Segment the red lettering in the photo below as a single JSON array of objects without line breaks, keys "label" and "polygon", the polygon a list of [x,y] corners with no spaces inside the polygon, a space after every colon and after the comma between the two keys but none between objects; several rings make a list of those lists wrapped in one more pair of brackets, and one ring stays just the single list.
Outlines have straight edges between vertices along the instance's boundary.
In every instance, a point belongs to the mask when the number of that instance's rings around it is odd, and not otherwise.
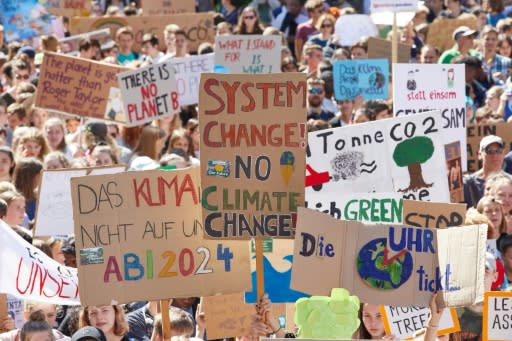
[{"label": "red lettering", "polygon": [[303,95],[299,96],[303,99],[302,106],[304,108],[306,108],[307,90],[307,85],[305,81],[302,81],[297,84],[297,86],[292,82],[287,82],[287,107],[292,107],[293,100],[293,96],[292,92],[296,94],[300,94],[301,91]]},{"label": "red lettering", "polygon": [[152,202],[151,197],[151,190],[149,184],[149,179],[145,178],[140,185],[141,186],[137,186],[137,180],[133,179],[134,192],[135,196],[136,204],[137,207],[140,207],[140,197],[142,197],[148,206],[157,206],[160,204]]},{"label": "red lettering", "polygon": [[116,276],[117,281],[121,282],[122,278],[117,261],[116,260],[115,256],[110,256],[108,260],[106,269],[104,275],[104,282],[107,283],[110,281],[110,275],[113,274]]},{"label": "red lettering", "polygon": [[54,294],[52,295],[48,295],[45,291],[44,289],[46,289],[46,284],[45,287],[43,289],[43,290],[42,294],[46,297],[50,298],[55,296],[59,293],[60,287],[58,280],[53,277],[51,273],[48,273],[48,277],[56,284],[57,288]]},{"label": "red lettering", "polygon": [[268,92],[269,88],[270,88],[274,86],[274,84],[270,83],[257,83],[256,87],[257,89],[261,89],[263,90],[262,99],[262,107],[263,109],[267,109],[268,107],[268,96],[269,98]]},{"label": "red lettering", "polygon": [[197,187],[195,186],[191,177],[189,174],[186,174],[180,187],[180,191],[178,196],[177,194],[177,206],[180,206],[182,196],[185,192],[189,192],[191,193],[194,204],[198,204],[199,200],[198,201],[198,196],[196,190]]},{"label": "red lettering", "polygon": [[235,125],[230,125],[228,129],[228,131],[226,131],[226,126],[227,125],[223,124],[221,126],[221,137],[224,145],[226,145],[226,140],[230,139],[230,146],[239,146],[237,145],[236,144],[235,138],[236,132]]},{"label": "red lettering", "polygon": [[280,138],[273,138],[273,132],[274,130],[279,128],[279,124],[272,124],[274,125],[270,125],[268,129],[268,135],[269,137],[268,141],[269,145],[273,146],[278,147],[282,145],[282,139]]},{"label": "red lettering", "polygon": [[254,111],[255,107],[255,102],[254,98],[251,93],[250,93],[248,88],[250,87],[254,87],[254,83],[250,82],[249,83],[245,83],[243,84],[241,89],[243,94],[249,99],[249,103],[247,105],[243,105],[241,108],[243,112],[250,112]]},{"label": "red lettering", "polygon": [[295,128],[297,127],[297,123],[286,123],[284,129],[286,130],[284,131],[285,137],[285,146],[288,147],[298,147],[299,145],[299,143],[294,141],[291,141],[291,137],[295,136],[293,128]]},{"label": "red lettering", "polygon": [[210,140],[211,135],[210,132],[212,126],[217,126],[218,122],[209,121],[205,126],[203,133],[201,133],[201,136],[205,145],[209,147],[216,148],[222,147],[222,144],[219,142],[214,142]]},{"label": "red lettering", "polygon": [[284,107],[286,104],[284,101],[280,100],[280,98],[283,94],[283,90],[282,92],[281,87],[286,87],[287,84],[285,83],[278,83],[274,85],[275,90],[274,97],[274,106],[280,107]]},{"label": "red lettering", "polygon": [[179,108],[178,96],[177,92],[171,92],[170,97],[171,97],[172,105],[173,109],[176,110]]},{"label": "red lettering", "polygon": [[128,107],[128,114],[130,122],[133,122],[132,114],[134,113],[136,116],[137,112],[137,106],[134,104],[128,104],[127,109]]},{"label": "red lettering", "polygon": [[25,294],[27,291],[30,285],[31,280],[34,266],[34,265],[33,261],[32,264],[30,274],[27,281],[27,285],[24,291],[20,290],[19,283],[20,285],[21,266],[23,263],[23,257],[21,257],[19,263],[18,267],[18,271],[16,279],[16,287],[17,291],[21,294]]},{"label": "red lettering", "polygon": [[204,91],[211,97],[218,101],[219,105],[216,109],[212,110],[205,110],[205,114],[208,115],[214,115],[218,114],[224,110],[225,106],[225,104],[220,96],[212,90],[213,85],[214,86],[218,86],[219,84],[220,83],[216,80],[211,78],[205,81],[204,86]]},{"label": "red lettering", "polygon": [[240,82],[236,82],[231,86],[226,82],[222,82],[223,88],[225,89],[227,97],[227,101],[228,105],[227,112],[229,114],[234,114],[235,112],[235,105],[236,91],[240,85]]},{"label": "red lettering", "polygon": [[70,296],[65,296],[61,293],[65,290],[64,289],[65,286],[70,284],[70,283],[65,281],[65,280],[61,278],[61,284],[59,292],[59,297],[64,298],[70,298]]},{"label": "red lettering", "polygon": [[140,89],[141,89],[142,100],[149,99],[156,96],[157,94],[157,87],[155,83],[151,83],[147,85],[142,85]]},{"label": "red lettering", "polygon": [[238,127],[238,132],[236,142],[235,141],[236,146],[240,146],[242,137],[244,139],[247,146],[252,146],[249,140],[248,132],[247,130],[247,126],[244,124],[240,124]]}]

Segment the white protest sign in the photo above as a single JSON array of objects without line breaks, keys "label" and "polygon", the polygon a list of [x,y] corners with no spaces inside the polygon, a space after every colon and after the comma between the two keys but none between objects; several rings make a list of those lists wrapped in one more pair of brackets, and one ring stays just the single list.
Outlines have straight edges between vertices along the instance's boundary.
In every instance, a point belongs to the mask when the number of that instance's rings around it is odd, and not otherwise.
[{"label": "white protest sign", "polygon": [[[386,332],[389,335],[394,335],[396,339],[404,339],[412,336],[418,331],[426,327],[430,316],[430,309],[427,307],[397,307],[380,305],[380,308]],[[443,313],[439,322],[439,328],[437,332],[438,336],[456,332],[460,330],[460,327],[456,311],[453,307],[449,309],[444,309]]]},{"label": "white protest sign", "polygon": [[170,62],[174,68],[175,72],[176,84],[178,95],[180,105],[189,105],[198,103],[200,77],[201,73],[212,73],[214,68],[214,54],[207,54],[205,55],[201,55],[179,58],[174,58],[170,59]]},{"label": "white protest sign", "polygon": [[16,328],[22,328],[23,324],[25,323],[23,313],[24,309],[23,300],[7,294],[6,296],[7,298],[7,310],[8,314],[12,317],[15,323]]},{"label": "white protest sign", "polygon": [[40,250],[28,243],[6,224],[0,220],[0,262],[0,292],[9,294],[21,299],[63,305],[76,305],[80,304],[79,298],[77,269],[64,266],[49,257]]},{"label": "white protest sign", "polygon": [[36,212],[34,236],[43,236],[66,235],[74,233],[73,212],[71,200],[71,193],[70,182],[71,178],[76,177],[84,176],[88,174],[92,175],[111,174],[122,172],[127,168],[124,166],[117,166],[113,167],[107,167],[83,169],[72,169],[52,170],[44,171],[41,178],[39,198]]},{"label": "white protest sign", "polygon": [[215,44],[215,72],[220,73],[227,73],[231,74],[242,73],[246,74],[281,73],[281,48],[282,44],[280,36],[272,35],[265,36],[259,35],[221,35],[216,37]]},{"label": "white protest sign", "polygon": [[352,14],[348,15],[342,15],[336,22],[335,26],[335,30],[338,40],[342,46],[350,46],[355,44],[361,38],[365,36],[368,37],[374,37],[378,36],[378,30],[377,28],[368,15],[358,14]]},{"label": "white protest sign", "polygon": [[482,326],[482,339],[485,341],[493,341],[512,340],[512,292],[496,292],[485,292],[484,297],[483,317]]},{"label": "white protest sign", "polygon": [[[410,115],[431,110],[440,110],[439,116],[442,121],[443,140],[445,145],[459,140],[462,146],[466,145],[466,128],[465,73],[464,64],[393,64],[393,108],[395,116]],[[463,172],[467,169],[467,150],[462,147],[461,152]]]},{"label": "white protest sign", "polygon": [[174,69],[168,61],[162,63],[149,65],[145,67],[130,71],[120,73],[117,75],[123,101],[126,118],[126,125],[131,127],[154,121],[153,120],[170,116],[178,112],[180,104],[179,105]]},{"label": "white protest sign", "polygon": [[[355,220],[367,223],[402,223],[403,206],[401,196],[397,193],[392,192],[388,193],[356,193],[332,195],[329,192],[326,196],[317,191],[307,191],[305,206],[331,215],[336,219],[345,220]],[[315,203],[314,206],[309,205],[310,202]]]},{"label": "white protest sign", "polygon": [[417,10],[418,0],[372,0],[370,9],[371,13],[380,12],[396,12],[413,11]]},{"label": "white protest sign", "polygon": [[316,207],[317,203],[308,198],[314,198],[314,190],[321,196],[331,200],[341,193],[374,192],[396,192],[406,199],[427,201],[449,202],[449,193],[445,162],[444,148],[442,142],[440,118],[438,111],[414,115],[313,132],[308,134],[306,185],[306,197],[309,207]]}]

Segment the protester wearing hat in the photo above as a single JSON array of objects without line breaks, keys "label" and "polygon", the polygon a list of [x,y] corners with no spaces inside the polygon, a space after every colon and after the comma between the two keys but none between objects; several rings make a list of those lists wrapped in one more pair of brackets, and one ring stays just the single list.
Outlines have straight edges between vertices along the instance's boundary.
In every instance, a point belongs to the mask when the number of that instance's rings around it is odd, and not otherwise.
[{"label": "protester wearing hat", "polygon": [[70,237],[64,241],[62,245],[61,250],[64,255],[65,261],[64,261],[66,266],[70,267],[77,268],[76,256],[75,245],[75,239],[74,237]]},{"label": "protester wearing hat", "polygon": [[464,56],[480,56],[479,51],[472,49],[475,38],[477,34],[477,31],[473,30],[466,26],[460,26],[453,32],[452,37],[456,44],[451,49],[444,51],[439,59],[439,64],[449,64],[456,57],[461,55]]},{"label": "protester wearing hat", "polygon": [[475,207],[478,202],[484,193],[485,181],[491,174],[502,173],[510,178],[510,174],[503,172],[504,148],[504,143],[501,137],[493,135],[487,135],[480,141],[478,157],[482,162],[482,168],[469,176],[465,176],[463,180],[464,184],[464,197],[468,207]]},{"label": "protester wearing hat", "polygon": [[71,338],[71,341],[107,341],[107,340],[104,333],[101,329],[94,327],[90,326],[86,326],[76,331]]}]

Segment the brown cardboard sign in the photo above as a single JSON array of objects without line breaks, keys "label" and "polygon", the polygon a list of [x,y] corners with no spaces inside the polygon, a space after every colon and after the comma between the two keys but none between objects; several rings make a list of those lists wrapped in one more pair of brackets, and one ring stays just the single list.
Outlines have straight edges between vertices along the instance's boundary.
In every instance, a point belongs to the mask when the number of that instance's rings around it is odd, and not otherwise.
[{"label": "brown cardboard sign", "polygon": [[245,304],[243,292],[235,294],[211,296],[203,297],[202,307],[205,313],[207,333],[209,339],[219,339],[240,336],[250,335],[251,329],[252,316],[257,313],[254,304]]},{"label": "brown cardboard sign", "polygon": [[325,295],[333,288],[345,288],[352,294],[358,296],[362,302],[401,306],[426,306],[431,298],[433,293],[437,291],[443,306],[456,306],[471,305],[482,301],[487,225],[477,225],[457,227],[446,229],[429,229],[392,225],[366,225],[353,221],[339,221],[326,214],[300,207],[298,212],[291,284],[292,288],[316,295]]},{"label": "brown cardboard sign", "polygon": [[258,238],[280,238],[291,239],[294,235],[294,214],[298,206],[304,204],[305,160],[305,150],[307,143],[306,114],[306,75],[301,73],[281,74],[269,75],[240,75],[202,74],[200,83],[199,118],[201,125],[201,185],[203,192],[203,212],[205,236],[209,238],[239,239]]},{"label": "brown cardboard sign", "polygon": [[71,187],[80,287],[80,298],[83,305],[98,305],[130,302],[140,300],[154,300],[175,297],[202,296],[246,291],[251,285],[248,242],[203,240],[201,217],[198,168],[188,168],[181,170],[170,171],[156,170],[71,178]]},{"label": "brown cardboard sign", "polygon": [[498,124],[478,125],[468,125],[467,130],[467,142],[468,164],[467,168],[470,173],[474,172],[481,168],[481,162],[478,158],[479,148],[479,144],[482,138],[489,135],[495,135],[501,137],[505,141],[504,152],[506,154],[511,150],[512,138],[512,124],[506,123],[496,123]]},{"label": "brown cardboard sign", "polygon": [[142,0],[141,7],[143,11],[143,15],[147,15],[151,16],[158,15],[165,15],[187,13],[195,13],[195,0],[176,0],[172,1],[168,0]]},{"label": "brown cardboard sign", "polygon": [[466,212],[466,204],[448,203],[443,203],[407,200],[403,199],[403,225],[410,226],[432,228],[443,228],[463,225]]},{"label": "brown cardboard sign", "polygon": [[157,35],[160,43],[160,49],[165,50],[165,44],[163,32],[166,26],[171,23],[175,24],[185,31],[189,42],[189,49],[194,52],[199,45],[204,42],[214,43],[215,32],[213,18],[213,12],[199,13],[168,15],[142,16],[116,17],[86,18],[71,18],[70,25],[70,30],[72,35],[93,31],[105,28],[110,28],[114,37],[118,29],[124,26],[129,26],[133,29],[135,36],[134,50],[139,50],[142,43],[142,38],[145,33],[153,33]]},{"label": "brown cardboard sign", "polygon": [[50,13],[56,16],[60,16],[73,17],[77,16],[84,17],[88,17],[91,12],[91,1],[87,0],[53,0],[46,3],[47,8]]},{"label": "brown cardboard sign", "polygon": [[[368,59],[375,59],[384,58],[388,59],[389,64],[391,69],[392,61],[392,55],[391,41],[379,38],[369,37],[368,42]],[[397,63],[408,63],[410,59],[410,52],[411,46],[403,43],[398,43],[398,58]]]},{"label": "brown cardboard sign", "polygon": [[46,52],[42,62],[35,102],[36,107],[50,110],[65,114],[75,115],[119,122],[125,122],[124,115],[111,110],[110,99],[120,92],[116,74],[127,69],[121,67],[55,53]]},{"label": "brown cardboard sign", "polygon": [[464,14],[455,19],[439,19],[429,24],[427,39],[427,43],[432,46],[439,48],[440,51],[443,51],[452,47],[455,43],[452,36],[455,29],[461,26],[466,26],[472,29],[476,29],[476,24],[477,20],[475,16],[471,14]]}]

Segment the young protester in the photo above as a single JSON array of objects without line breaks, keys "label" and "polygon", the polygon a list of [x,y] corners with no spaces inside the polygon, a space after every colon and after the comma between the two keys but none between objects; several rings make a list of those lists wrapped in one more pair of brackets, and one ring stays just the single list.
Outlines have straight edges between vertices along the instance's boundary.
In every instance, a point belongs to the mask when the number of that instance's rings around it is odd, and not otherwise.
[{"label": "young protester", "polygon": [[24,197],[26,201],[26,211],[29,221],[33,220],[35,215],[37,195],[37,188],[39,185],[41,172],[43,169],[43,163],[38,159],[31,157],[27,158],[18,159],[13,175],[13,182],[17,189]]},{"label": "young protester", "polygon": [[128,341],[127,334],[129,330],[122,307],[118,305],[108,305],[106,306],[94,306],[84,307],[80,315],[80,328],[87,326],[92,326],[101,329],[105,335],[107,341]]},{"label": "young protester", "polygon": [[18,146],[17,155],[16,159],[23,158],[34,157],[43,162],[44,157],[48,154],[49,148],[45,138],[42,132],[38,129],[34,127],[30,127],[26,133],[21,136]]},{"label": "young protester", "polygon": [[91,166],[110,166],[118,164],[118,160],[117,157],[110,146],[102,145],[97,145],[93,150],[91,156]]},{"label": "young protester", "polygon": [[43,130],[48,143],[49,148],[53,151],[59,151],[63,153],[68,160],[72,160],[77,150],[76,146],[71,144],[67,143],[65,138],[66,132],[66,127],[64,122],[60,119],[55,117],[49,119],[45,122]]},{"label": "young protester", "polygon": [[0,181],[11,181],[12,176],[14,169],[15,166],[14,155],[12,151],[9,147],[4,146],[0,146]]},{"label": "young protester", "polygon": [[243,9],[239,18],[238,23],[234,31],[234,34],[246,35],[249,34],[254,35],[258,35],[263,33],[263,29],[260,24],[258,14],[256,10],[249,6]]},{"label": "young protester", "polygon": [[44,157],[43,164],[45,170],[52,170],[69,168],[70,167],[70,163],[66,157],[62,152],[58,151],[54,151],[49,153]]}]

